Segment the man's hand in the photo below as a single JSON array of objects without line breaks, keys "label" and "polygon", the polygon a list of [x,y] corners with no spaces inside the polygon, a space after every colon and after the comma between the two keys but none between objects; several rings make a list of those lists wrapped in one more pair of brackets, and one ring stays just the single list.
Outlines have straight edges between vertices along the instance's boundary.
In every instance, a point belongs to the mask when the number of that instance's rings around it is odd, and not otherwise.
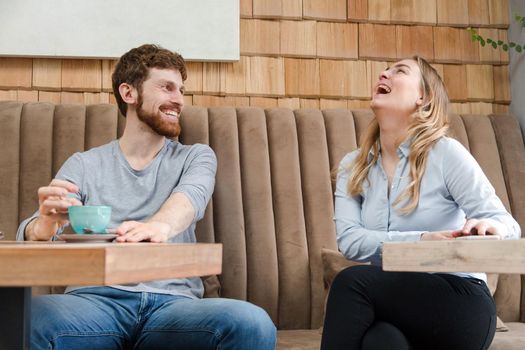
[{"label": "man's hand", "polygon": [[26,238],[29,240],[49,240],[56,232],[60,227],[68,223],[68,207],[75,205],[83,205],[80,201],[74,198],[67,198],[68,193],[75,193],[79,191],[79,187],[67,181],[54,179],[48,186],[38,188],[39,214],[38,218],[32,221],[26,228]]},{"label": "man's hand", "polygon": [[167,242],[171,228],[169,224],[156,221],[144,222],[146,223],[135,221],[125,221],[116,230],[117,235],[116,242],[133,242],[148,241],[158,243]]}]

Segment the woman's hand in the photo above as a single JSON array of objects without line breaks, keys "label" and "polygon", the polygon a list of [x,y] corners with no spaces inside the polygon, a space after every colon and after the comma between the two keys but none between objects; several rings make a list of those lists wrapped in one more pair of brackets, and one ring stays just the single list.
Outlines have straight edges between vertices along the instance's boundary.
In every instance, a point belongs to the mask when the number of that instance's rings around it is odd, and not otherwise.
[{"label": "woman's hand", "polygon": [[454,232],[459,233],[459,236],[463,236],[476,235],[480,236],[491,235],[497,236],[501,239],[504,237],[505,233],[503,225],[496,221],[488,219],[468,219],[465,224],[463,228]]},{"label": "woman's hand", "polygon": [[487,219],[468,219],[463,228],[458,230],[426,232],[421,235],[421,240],[449,240],[464,236],[476,235],[480,236],[491,235],[498,236],[501,240],[504,236],[504,229],[501,224],[493,220]]},{"label": "woman's hand", "polygon": [[421,235],[420,240],[451,240],[462,235],[460,230],[449,230],[445,231],[442,231],[426,232]]}]

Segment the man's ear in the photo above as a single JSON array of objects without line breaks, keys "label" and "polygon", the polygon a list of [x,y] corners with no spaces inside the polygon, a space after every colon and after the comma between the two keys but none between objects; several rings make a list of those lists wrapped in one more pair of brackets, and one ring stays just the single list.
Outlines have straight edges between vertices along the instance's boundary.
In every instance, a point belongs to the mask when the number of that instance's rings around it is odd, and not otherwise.
[{"label": "man's ear", "polygon": [[122,83],[119,87],[119,92],[124,102],[128,104],[133,104],[137,103],[138,93],[136,89],[132,86],[131,85],[126,83]]}]

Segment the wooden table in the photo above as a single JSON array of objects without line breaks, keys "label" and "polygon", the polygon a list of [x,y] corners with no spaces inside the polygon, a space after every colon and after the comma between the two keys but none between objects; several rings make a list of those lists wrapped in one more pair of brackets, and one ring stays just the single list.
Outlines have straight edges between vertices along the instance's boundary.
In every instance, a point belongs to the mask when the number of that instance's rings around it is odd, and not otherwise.
[{"label": "wooden table", "polygon": [[525,239],[518,240],[463,240],[441,241],[395,242],[383,243],[383,269],[387,271],[409,271],[432,272],[475,272],[521,274],[525,274]]},{"label": "wooden table", "polygon": [[125,284],[175,278],[220,274],[222,267],[222,245],[199,243],[195,244],[149,243],[112,243],[10,242],[0,241],[0,349],[29,349],[31,292],[31,286],[99,285]]}]

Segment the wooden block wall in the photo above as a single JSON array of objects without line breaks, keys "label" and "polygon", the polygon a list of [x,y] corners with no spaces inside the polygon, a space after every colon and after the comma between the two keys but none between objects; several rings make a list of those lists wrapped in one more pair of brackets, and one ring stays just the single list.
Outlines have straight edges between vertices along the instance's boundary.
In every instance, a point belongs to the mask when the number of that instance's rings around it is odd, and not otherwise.
[{"label": "wooden block wall", "polygon": [[[188,79],[186,83],[186,104],[213,106],[246,106],[304,108],[367,108],[371,95],[371,91],[381,71],[397,60],[417,54],[426,58],[438,70],[446,84],[452,103],[452,109],[463,113],[479,111],[507,111],[511,96],[509,86],[508,53],[472,42],[466,28],[470,26],[476,28],[482,36],[498,40],[507,40],[508,14],[508,0],[240,0],[240,60],[236,62],[188,62]],[[85,60],[36,58],[0,58],[0,100],[45,101],[56,103],[83,103],[116,102],[112,93],[111,76],[116,62],[112,60]]]}]

